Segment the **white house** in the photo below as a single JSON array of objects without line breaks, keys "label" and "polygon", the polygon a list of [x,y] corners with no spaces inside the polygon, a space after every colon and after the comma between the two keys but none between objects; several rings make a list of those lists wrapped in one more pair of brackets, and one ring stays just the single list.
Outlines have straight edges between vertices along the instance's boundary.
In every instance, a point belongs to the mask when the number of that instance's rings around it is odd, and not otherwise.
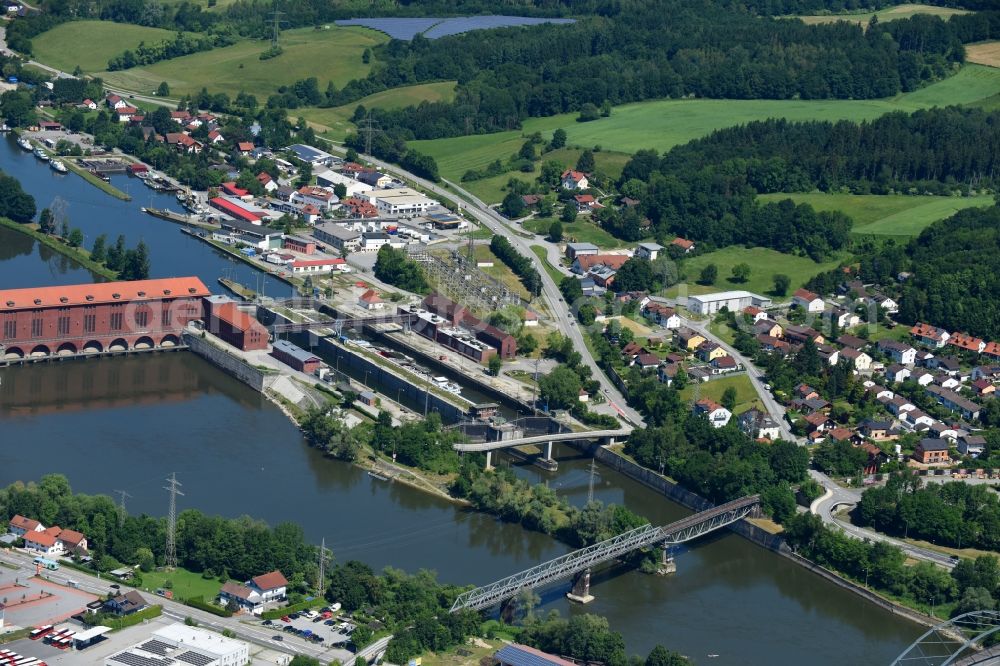
[{"label": "white house", "polygon": [[571,190],[576,189],[583,190],[589,188],[589,182],[586,174],[572,170],[566,170],[561,177],[561,184],[562,188]]},{"label": "white house", "polygon": [[657,243],[647,242],[645,243],[640,243],[635,250],[635,256],[638,258],[645,259],[651,261],[656,259],[660,251],[665,249]]},{"label": "white house", "polygon": [[245,585],[252,590],[260,594],[265,603],[285,599],[288,582],[280,571],[276,570],[253,578]]},{"label": "white house", "polygon": [[733,414],[727,409],[707,398],[702,398],[694,405],[694,413],[697,415],[705,415],[713,427],[720,428],[727,425]]},{"label": "white house", "polygon": [[898,303],[893,298],[882,296],[878,296],[873,299],[875,303],[889,314],[894,314],[898,313],[899,307]]},{"label": "white house", "polygon": [[765,438],[763,439],[777,440],[780,436],[780,430],[777,423],[765,412],[755,408],[753,408],[741,414],[738,418],[739,429],[745,434],[754,439]]},{"label": "white house", "polygon": [[878,346],[879,350],[889,356],[898,363],[905,365],[914,365],[916,357],[916,348],[894,340],[884,339],[879,341]]},{"label": "white house", "polygon": [[234,581],[229,581],[223,585],[219,593],[220,603],[225,606],[231,602],[235,603],[238,608],[252,614],[259,614],[263,611],[264,605],[263,598],[260,593]]},{"label": "white house", "polygon": [[23,537],[27,532],[43,532],[46,528],[38,521],[17,514],[9,520],[9,532],[19,537]]},{"label": "white house", "polygon": [[384,302],[373,289],[367,289],[358,299],[358,305],[367,310],[379,310],[384,309],[385,305]]},{"label": "white house", "polygon": [[850,361],[856,371],[861,372],[866,372],[871,369],[872,358],[864,352],[850,348],[843,348],[840,353],[841,357]]},{"label": "white house", "polygon": [[110,94],[106,99],[107,104],[110,108],[115,110],[123,108],[129,106],[127,102],[119,96],[115,94]]},{"label": "white house", "polygon": [[357,196],[374,190],[375,188],[368,184],[332,170],[328,170],[316,175],[317,184],[322,187],[326,187],[332,189],[337,185],[341,185],[345,187],[346,193],[346,198],[357,197]]},{"label": "white house", "polygon": [[290,265],[293,274],[312,274],[329,273],[334,271],[349,272],[350,268],[346,261],[341,258],[330,258],[326,259],[300,260],[293,260]]},{"label": "white house", "polygon": [[810,291],[803,289],[799,289],[794,292],[792,299],[792,306],[801,308],[811,313],[820,313],[824,311],[825,305],[822,299],[816,294]]},{"label": "white house", "polygon": [[23,537],[26,549],[35,553],[48,557],[57,556],[63,553],[63,544],[57,539],[58,535],[61,530],[57,527],[52,527],[40,532],[34,531],[25,533]]},{"label": "white house", "polygon": [[320,187],[308,186],[304,186],[292,194],[291,201],[293,203],[311,204],[323,210],[328,210],[339,201],[332,191]]}]

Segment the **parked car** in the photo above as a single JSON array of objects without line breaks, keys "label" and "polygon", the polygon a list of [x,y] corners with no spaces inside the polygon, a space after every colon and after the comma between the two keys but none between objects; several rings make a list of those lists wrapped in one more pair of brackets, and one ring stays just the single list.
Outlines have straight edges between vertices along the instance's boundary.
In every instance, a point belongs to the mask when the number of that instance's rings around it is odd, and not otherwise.
[{"label": "parked car", "polygon": [[281,621],[288,623],[292,621],[291,620],[289,616],[283,616],[282,618],[281,616]]},{"label": "parked car", "polygon": [[263,625],[265,626],[269,626],[273,625],[273,621],[269,619],[267,619],[263,621]]},{"label": "parked car", "polygon": [[280,635],[276,635],[272,636],[272,640],[277,641],[283,641],[283,636],[279,634]]}]

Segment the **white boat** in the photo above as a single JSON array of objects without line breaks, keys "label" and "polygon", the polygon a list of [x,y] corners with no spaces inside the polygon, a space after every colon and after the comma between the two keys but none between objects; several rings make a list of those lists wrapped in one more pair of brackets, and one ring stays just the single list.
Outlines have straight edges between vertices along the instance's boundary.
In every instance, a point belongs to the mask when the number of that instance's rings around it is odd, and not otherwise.
[{"label": "white boat", "polygon": [[444,387],[448,382],[448,378],[444,376],[436,376],[432,378],[433,382],[439,386]]},{"label": "white boat", "polygon": [[35,157],[43,161],[49,161],[50,156],[40,147],[34,149],[33,153],[34,153]]},{"label": "white boat", "polygon": [[33,148],[31,142],[27,138],[22,136],[22,137],[18,138],[17,143],[23,150],[27,151],[31,151]]},{"label": "white boat", "polygon": [[443,389],[449,392],[457,395],[461,393],[462,387],[456,383],[450,382],[442,386]]},{"label": "white boat", "polygon": [[68,169],[62,161],[58,160],[50,160],[50,168],[59,173],[67,173]]}]

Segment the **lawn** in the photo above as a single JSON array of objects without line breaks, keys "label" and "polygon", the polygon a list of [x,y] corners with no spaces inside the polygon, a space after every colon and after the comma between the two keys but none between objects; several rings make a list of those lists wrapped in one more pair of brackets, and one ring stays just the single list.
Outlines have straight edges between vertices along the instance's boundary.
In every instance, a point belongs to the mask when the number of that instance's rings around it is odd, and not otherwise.
[{"label": "lawn", "polygon": [[[622,247],[626,244],[617,239],[590,220],[588,216],[579,215],[574,223],[563,222],[563,241],[568,242],[590,242],[603,249],[614,249]],[[556,218],[533,218],[522,224],[523,228],[537,234],[548,235],[550,226]]]},{"label": "lawn", "polygon": [[966,10],[944,7],[940,7],[922,4],[903,4],[874,12],[867,12],[843,14],[810,15],[796,16],[786,18],[798,18],[808,24],[832,23],[838,21],[845,21],[867,25],[873,15],[877,15],[880,22],[902,19],[911,17],[920,14],[934,15],[946,20],[953,15],[970,13]]},{"label": "lawn", "polygon": [[280,39],[284,54],[261,62],[259,55],[269,48],[269,41],[245,40],[231,46],[185,56],[119,72],[105,72],[100,74],[110,85],[151,95],[162,80],[169,84],[172,96],[195,94],[205,87],[211,92],[225,92],[233,96],[241,91],[255,94],[261,103],[279,87],[313,76],[317,77],[320,91],[324,92],[330,80],[340,88],[350,80],[366,76],[371,66],[361,63],[363,50],[386,40],[384,35],[367,29],[330,27],[323,29],[299,29],[282,32]]},{"label": "lawn", "polygon": [[[525,119],[522,130],[442,139],[409,142],[411,146],[436,158],[443,177],[455,180],[468,169],[481,168],[496,159],[505,160],[519,149],[526,136],[538,131],[547,137],[558,127],[567,131],[569,146],[601,146],[604,151],[631,153],[643,148],[653,148],[662,151],[705,135],[717,129],[772,117],[780,117],[795,121],[818,120],[868,120],[896,110],[911,111],[934,106],[978,103],[1000,93],[1000,70],[980,65],[968,65],[953,76],[916,91],[889,98],[870,100],[713,100],[705,99],[659,100],[615,107],[610,117],[587,123],[576,123],[576,114],[565,114],[544,118]],[[485,181],[469,184],[480,188]]]},{"label": "lawn", "polygon": [[966,58],[968,62],[994,67],[1000,67],[1000,41],[990,41],[966,45]]},{"label": "lawn", "polygon": [[[792,279],[789,294],[817,274],[835,268],[841,259],[839,255],[819,264],[806,257],[801,257],[763,248],[746,248],[739,246],[732,246],[682,261],[682,270],[687,282],[671,288],[668,293],[674,295],[680,291],[680,287],[686,287],[689,294],[699,294],[730,290],[745,290],[764,295],[769,294],[773,289],[773,275],[785,273]],[[714,285],[705,286],[696,283],[702,269],[709,264],[716,264],[719,276]],[[748,263],[751,267],[751,275],[746,283],[730,282],[732,268],[739,263]]]},{"label": "lawn", "polygon": [[982,196],[965,198],[932,196],[831,194],[824,193],[763,194],[760,199],[764,201],[776,201],[789,198],[798,203],[807,203],[819,211],[839,210],[850,216],[854,221],[853,233],[893,236],[915,236],[931,223],[950,216],[959,210],[970,207],[993,205],[993,196]]},{"label": "lawn", "polygon": [[690,382],[680,393],[682,400],[693,401],[696,387],[699,389],[698,398],[709,398],[717,402],[721,401],[724,392],[730,387],[734,387],[737,393],[736,404],[733,414],[739,414],[753,407],[764,409],[749,379],[744,373],[702,383]]},{"label": "lawn", "polygon": [[[106,70],[109,59],[128,49],[134,49],[143,41],[150,44],[172,39],[176,33],[169,30],[105,21],[72,21],[60,25],[39,35],[32,39],[33,56],[38,62],[72,73],[77,65],[86,72]],[[160,81],[156,81],[148,92],[153,92]]]},{"label": "lawn", "polygon": [[531,248],[532,251],[540,261],[546,271],[556,284],[559,284],[565,276],[556,268],[551,265],[548,260],[546,251],[543,247],[536,245],[532,245]]},{"label": "lawn", "polygon": [[525,300],[530,300],[531,296],[525,288],[522,282],[512,270],[498,258],[492,252],[488,245],[474,245],[474,256],[478,262],[493,262],[494,266],[481,268],[483,272],[499,280],[520,297]]},{"label": "lawn", "polygon": [[150,593],[164,586],[165,581],[169,579],[173,584],[173,593],[175,598],[182,600],[187,598],[200,596],[206,601],[210,601],[218,594],[221,584],[217,578],[205,579],[199,574],[179,568],[170,572],[159,570],[147,573],[142,573],[142,588]]},{"label": "lawn", "polygon": [[342,141],[348,132],[356,128],[350,119],[358,105],[362,105],[367,109],[397,109],[412,105],[418,105],[422,102],[450,101],[454,98],[456,81],[447,81],[400,87],[373,94],[353,103],[338,107],[326,108],[304,108],[298,111],[330,140]]}]

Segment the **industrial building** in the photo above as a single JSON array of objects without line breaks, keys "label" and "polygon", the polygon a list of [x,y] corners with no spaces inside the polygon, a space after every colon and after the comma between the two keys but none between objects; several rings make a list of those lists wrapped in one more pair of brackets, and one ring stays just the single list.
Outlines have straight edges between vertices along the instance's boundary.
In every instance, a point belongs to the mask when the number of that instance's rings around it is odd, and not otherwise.
[{"label": "industrial building", "polygon": [[245,351],[266,349],[269,341],[269,332],[259,321],[247,313],[239,309],[234,301],[225,296],[212,296],[205,299],[205,321],[206,329],[226,342]]},{"label": "industrial building", "polygon": [[716,313],[725,308],[734,313],[741,312],[744,308],[752,306],[760,308],[769,308],[772,304],[771,299],[746,291],[727,291],[700,295],[692,295],[687,298],[687,308],[694,313],[708,315]]},{"label": "industrial building", "polygon": [[375,206],[380,216],[387,217],[413,217],[421,215],[430,209],[438,205],[438,202],[410,188],[394,188],[382,190],[375,190],[361,194],[360,198],[366,199]]},{"label": "industrial building", "polygon": [[129,648],[110,655],[104,661],[104,666],[162,666],[179,665],[212,666],[243,666],[250,661],[249,645],[243,641],[227,638],[215,633],[180,623],[176,623],[153,632],[150,638]]},{"label": "industrial building", "polygon": [[301,348],[286,340],[276,340],[273,345],[271,356],[279,360],[297,370],[309,374],[314,374],[320,365],[321,359],[317,356]]},{"label": "industrial building", "polygon": [[181,335],[188,322],[202,318],[202,298],[209,295],[209,291],[197,277],[176,278],[0,290],[0,360],[75,354],[177,346],[181,343]]},{"label": "industrial building", "polygon": [[406,308],[400,308],[400,312],[417,314],[417,319],[411,325],[411,330],[479,363],[486,364],[489,359],[497,354],[497,349],[476,339],[474,332],[461,327],[455,326],[447,319],[417,306],[410,306]]},{"label": "industrial building", "polygon": [[516,339],[511,335],[477,318],[469,310],[445,297],[435,293],[425,298],[421,305],[424,309],[445,319],[454,327],[461,327],[473,332],[476,339],[495,348],[503,359],[510,359],[515,357],[517,349]]}]

